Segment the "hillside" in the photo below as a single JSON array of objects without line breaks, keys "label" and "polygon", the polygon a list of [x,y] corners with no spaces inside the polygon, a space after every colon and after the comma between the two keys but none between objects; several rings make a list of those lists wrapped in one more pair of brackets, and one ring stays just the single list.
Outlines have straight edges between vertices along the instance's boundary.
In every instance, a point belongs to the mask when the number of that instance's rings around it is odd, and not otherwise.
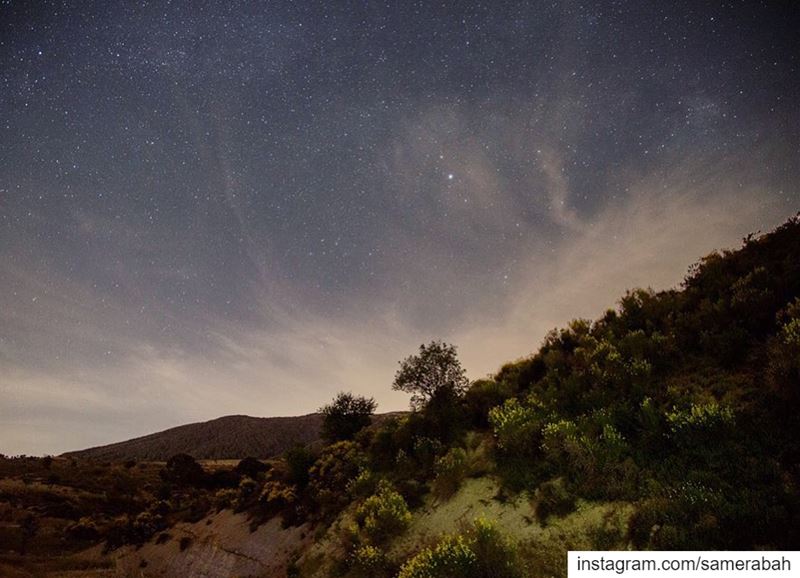
[{"label": "hillside", "polygon": [[281,454],[296,444],[306,445],[319,440],[322,420],[318,413],[295,417],[273,417],[263,418],[240,415],[226,416],[205,422],[187,424],[126,441],[65,453],[65,457],[76,457],[101,461],[123,461],[128,459],[165,461],[175,454],[185,453],[197,459],[233,459],[247,457],[270,458]]},{"label": "hillside", "polygon": [[[138,460],[165,461],[174,455],[184,453],[198,459],[240,459],[245,457],[270,458],[281,455],[294,446],[313,444],[320,441],[321,415],[317,413],[294,417],[255,417],[240,415],[226,416],[205,422],[192,423],[121,442],[64,453],[63,457],[73,457],[99,461],[124,461],[130,459]],[[374,416],[374,424],[378,425],[387,418],[401,414],[388,413]]]}]

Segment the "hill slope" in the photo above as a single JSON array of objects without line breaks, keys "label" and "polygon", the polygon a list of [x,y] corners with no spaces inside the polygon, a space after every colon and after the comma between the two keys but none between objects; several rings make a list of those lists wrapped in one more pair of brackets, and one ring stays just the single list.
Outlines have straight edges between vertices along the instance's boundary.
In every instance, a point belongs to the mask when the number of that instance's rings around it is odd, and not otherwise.
[{"label": "hill slope", "polygon": [[297,444],[306,445],[320,440],[321,414],[310,414],[304,416],[263,418],[238,415],[221,417],[210,421],[183,425],[122,442],[67,453],[64,455],[96,460],[113,461],[132,459],[163,461],[178,453],[186,453],[198,459],[232,459],[250,456],[264,458],[277,456]]},{"label": "hill slope", "polygon": [[[123,461],[129,459],[164,461],[179,453],[185,453],[197,459],[238,459],[250,456],[260,458],[270,458],[278,456],[296,445],[307,445],[321,442],[322,415],[316,413],[301,416],[287,417],[254,417],[241,415],[225,416],[208,421],[188,424],[124,441],[65,453],[65,457],[76,457],[100,461]],[[389,418],[401,415],[405,412],[391,412],[374,416],[373,423],[379,425]]]}]

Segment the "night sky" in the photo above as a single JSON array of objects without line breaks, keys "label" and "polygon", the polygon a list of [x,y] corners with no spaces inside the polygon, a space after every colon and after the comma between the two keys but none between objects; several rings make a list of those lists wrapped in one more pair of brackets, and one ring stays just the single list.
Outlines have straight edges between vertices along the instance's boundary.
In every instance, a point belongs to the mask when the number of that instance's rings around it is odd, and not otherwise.
[{"label": "night sky", "polygon": [[597,317],[631,286],[677,287],[690,264],[714,248],[735,247],[748,232],[770,229],[800,209],[800,53],[798,9],[790,2],[298,2],[1,2],[0,7],[0,453],[54,453],[118,440],[224,414],[294,415],[312,412],[342,389],[376,397],[382,411],[406,408],[408,398],[389,389],[398,361],[432,338],[457,344],[470,378],[478,378],[537,348],[547,330],[579,316]]}]

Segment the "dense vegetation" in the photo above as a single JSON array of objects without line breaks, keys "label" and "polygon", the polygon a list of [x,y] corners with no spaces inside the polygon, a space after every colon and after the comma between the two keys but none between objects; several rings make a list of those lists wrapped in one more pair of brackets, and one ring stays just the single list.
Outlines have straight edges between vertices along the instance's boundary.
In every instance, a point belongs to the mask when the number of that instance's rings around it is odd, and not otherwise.
[{"label": "dense vegetation", "polygon": [[[548,564],[543,551],[504,534],[489,520],[479,519],[399,557],[395,542],[404,535],[421,505],[446,503],[470,477],[494,476],[499,482],[498,501],[528,495],[541,528],[589,503],[625,504],[629,511],[622,530],[599,526],[591,537],[593,546],[665,549],[797,549],[800,539],[800,274],[800,220],[794,218],[769,235],[747,237],[739,251],[710,254],[690,269],[680,289],[664,291],[632,290],[596,321],[576,320],[563,329],[551,331],[535,354],[502,367],[493,377],[467,384],[453,345],[433,341],[402,362],[393,386],[412,394],[412,413],[368,427],[374,404],[347,394],[338,396],[328,408],[327,446],[319,449],[298,446],[267,467],[254,460],[210,473],[188,456],[176,456],[163,467],[158,481],[150,481],[154,501],[144,509],[130,508],[122,537],[108,527],[96,533],[110,544],[148,539],[167,524],[166,518],[190,502],[200,516],[213,509],[229,508],[246,513],[254,526],[279,515],[286,526],[308,523],[336,542],[328,573],[343,576],[400,576],[404,578],[448,576],[522,576],[559,572],[558,563]],[[311,563],[289,567],[292,575],[311,573]]]}]

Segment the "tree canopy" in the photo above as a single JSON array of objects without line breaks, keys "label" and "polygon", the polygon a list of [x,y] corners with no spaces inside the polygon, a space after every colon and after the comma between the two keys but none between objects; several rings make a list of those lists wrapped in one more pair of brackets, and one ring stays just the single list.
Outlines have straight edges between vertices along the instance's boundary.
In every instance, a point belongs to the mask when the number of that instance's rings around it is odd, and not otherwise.
[{"label": "tree canopy", "polygon": [[462,396],[469,386],[469,382],[458,358],[455,346],[444,342],[435,340],[426,345],[422,344],[417,355],[413,355],[400,362],[400,368],[396,373],[392,389],[411,393],[411,407],[416,410],[425,407],[434,398],[446,395]]},{"label": "tree canopy", "polygon": [[323,416],[322,435],[327,441],[332,443],[337,441],[350,440],[362,429],[370,425],[372,416],[377,406],[374,399],[355,395],[349,392],[339,392],[331,403],[322,407],[319,411]]}]

